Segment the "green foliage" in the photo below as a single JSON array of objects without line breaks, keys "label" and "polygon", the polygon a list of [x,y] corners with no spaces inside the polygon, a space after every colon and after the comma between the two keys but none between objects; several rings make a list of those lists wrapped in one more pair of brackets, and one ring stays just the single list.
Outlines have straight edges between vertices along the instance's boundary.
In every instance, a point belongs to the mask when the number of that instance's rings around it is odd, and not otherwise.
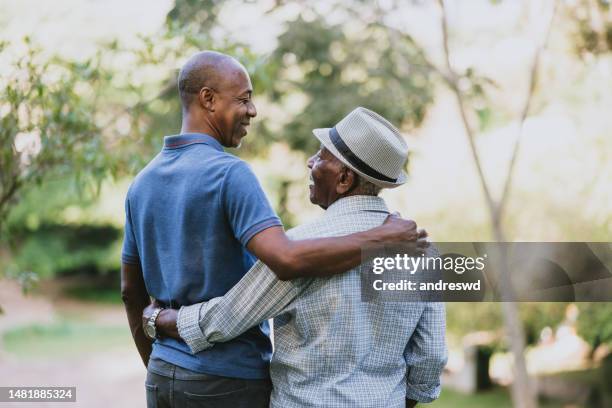
[{"label": "green foliage", "polygon": [[179,37],[176,32],[165,31],[153,37],[141,37],[139,45],[127,49],[117,41],[100,44],[95,55],[85,60],[74,61],[45,53],[27,38],[20,44],[0,43],[0,54],[8,73],[0,78],[0,197],[0,226],[2,238],[10,237],[5,228],[9,212],[19,201],[21,192],[35,186],[40,186],[48,180],[67,177],[73,179],[77,186],[98,189],[103,178],[135,174],[159,151],[164,135],[177,132],[180,122],[180,113],[176,92],[176,70],[177,60],[210,44],[209,40],[186,34]]},{"label": "green foliage", "polygon": [[[258,56],[250,52],[247,46],[229,40],[232,33],[216,21],[225,7],[247,3],[242,1],[226,2],[211,0],[178,0],[167,16],[166,25],[167,34],[186,46],[182,48],[185,57],[201,49],[211,48],[234,56],[244,64],[251,75],[256,101],[264,100],[279,114],[269,118],[257,117],[247,142],[236,154],[249,157],[264,153],[273,141],[283,141],[295,150],[312,153],[319,145],[311,133],[312,128],[332,126],[356,106],[365,106],[378,112],[397,125],[410,128],[418,126],[422,122],[433,99],[433,77],[422,51],[410,36],[385,25],[381,19],[375,19],[365,22],[353,16],[355,5],[363,12],[375,13],[379,6],[366,2],[331,2],[344,18],[343,24],[331,23],[306,2],[295,3],[286,7],[297,9],[296,17],[287,23],[274,51],[270,55]],[[179,122],[180,114],[177,96],[172,92],[164,97],[165,108],[161,116],[151,115],[150,129],[158,132],[170,123]],[[279,199],[275,207],[288,226],[292,224],[293,215],[288,211],[286,200],[291,181],[280,176],[277,182],[280,189]],[[283,13],[286,5],[279,1],[267,13]],[[347,21],[351,21],[351,30],[345,29]],[[176,81],[174,75],[169,82]]]},{"label": "green foliage", "polygon": [[434,408],[444,408],[448,407],[457,408],[480,408],[491,407],[504,408],[502,407],[512,408],[512,403],[508,391],[501,388],[497,388],[493,390],[470,395],[463,394],[449,389],[443,389],[439,399],[428,405]]},{"label": "green foliage", "polygon": [[[276,48],[269,56],[254,56],[244,45],[230,42],[220,43],[212,37],[213,28],[222,32],[224,28],[217,24],[217,18],[228,2],[214,1],[177,0],[167,16],[167,27],[171,35],[180,38],[206,39],[206,46],[229,53],[244,63],[252,76],[256,97],[266,96],[284,115],[280,117],[267,118],[276,124],[284,124],[281,131],[271,131],[273,127],[264,120],[258,120],[252,132],[258,136],[251,139],[239,153],[249,155],[260,153],[273,141],[282,140],[295,150],[312,153],[318,145],[310,133],[313,128],[332,126],[354,107],[361,105],[375,110],[396,124],[411,127],[418,126],[424,118],[427,108],[432,101],[433,80],[422,51],[410,36],[385,25],[382,20],[361,21],[353,16],[354,8],[375,13],[378,6],[367,2],[334,2],[330,3],[354,26],[350,31],[345,29],[346,24],[332,24],[306,2],[294,4],[299,10],[295,19],[287,22],[285,31],[279,36]],[[284,4],[279,2],[268,13],[283,12]]]},{"label": "green foliage", "polygon": [[81,354],[90,354],[96,351],[104,351],[113,348],[120,348],[131,342],[128,326],[103,326],[88,322],[81,322],[73,320],[61,320],[50,324],[37,324],[14,329],[6,332],[3,337],[3,344],[6,351],[16,355],[21,358],[70,357],[77,356]]},{"label": "green foliage", "polygon": [[120,290],[118,287],[110,288],[102,288],[98,285],[94,286],[76,286],[68,288],[64,291],[64,294],[73,299],[100,304],[123,304],[122,302]]},{"label": "green foliage", "polygon": [[[210,36],[199,33],[182,24],[170,25],[156,36],[142,37],[139,45],[127,49],[115,40],[98,46],[98,52],[87,60],[73,61],[44,53],[27,39],[21,44],[0,43],[0,56],[7,65],[8,74],[0,78],[0,232],[0,250],[7,252],[7,244],[13,255],[13,261],[1,260],[0,274],[8,270],[19,276],[32,276],[29,271],[47,276],[78,269],[97,270],[100,274],[118,269],[118,252],[116,238],[100,245],[87,243],[83,229],[52,219],[62,208],[49,201],[65,201],[62,192],[55,191],[23,206],[18,206],[24,192],[40,189],[50,180],[69,179],[74,183],[68,191],[71,205],[85,206],[99,190],[103,179],[135,174],[160,150],[164,135],[176,133],[180,127],[180,109],[176,92],[177,61],[200,49],[213,48]],[[256,76],[262,62],[245,47],[223,40],[216,48],[241,58]],[[117,233],[111,226],[88,225],[100,234]],[[72,186],[77,186],[77,198],[73,201]],[[12,216],[10,211],[17,208],[18,215]],[[75,239],[81,244],[78,248],[72,244]]]},{"label": "green foliage", "polygon": [[366,24],[355,21],[356,25],[362,24],[359,30],[347,32],[343,24],[330,24],[321,16],[307,20],[300,15],[294,20],[287,23],[287,30],[278,38],[278,45],[270,59],[272,75],[276,79],[267,91],[272,101],[286,106],[300,94],[303,106],[294,109],[298,113],[290,113],[288,122],[281,133],[271,139],[286,141],[293,149],[309,152],[317,148],[317,140],[312,137],[311,130],[316,127],[331,127],[356,106],[364,106],[378,112],[395,124],[415,127],[421,123],[433,98],[431,73],[425,61],[422,51],[408,35],[400,34],[377,22]]},{"label": "green foliage", "polygon": [[92,60],[81,63],[71,63],[55,58],[47,58],[26,38],[23,44],[27,50],[21,55],[15,57],[7,47],[0,48],[0,57],[10,64],[9,74],[0,78],[0,144],[3,148],[0,152],[0,228],[4,227],[4,221],[20,190],[25,186],[42,183],[46,179],[52,176],[76,175],[81,178],[99,180],[113,168],[111,156],[107,152],[95,119],[95,107],[88,97],[94,94],[102,76],[100,67]]},{"label": "green foliage", "polygon": [[[458,336],[462,336],[475,331],[487,331],[500,332],[503,327],[503,322],[499,303],[448,303],[447,309],[448,332]],[[612,344],[612,303],[594,303],[578,303],[579,315],[577,321],[578,334],[586,340],[594,349],[601,344]],[[537,303],[521,303],[519,307],[520,316],[524,326],[527,344],[534,344],[538,341],[541,330],[546,327],[555,328],[564,320],[569,303],[557,302],[551,303],[539,302]],[[503,337],[499,336],[500,341],[496,346],[504,346],[501,341]]]},{"label": "green foliage", "polygon": [[555,328],[564,320],[568,303],[562,302],[553,302],[551,303],[540,302],[536,303],[521,303],[519,306],[519,312],[523,325],[527,344],[534,344],[538,342],[542,330],[546,327]]},{"label": "green foliage", "polygon": [[122,233],[113,226],[95,226],[81,225],[75,226],[54,224],[56,225],[42,225],[34,231],[30,231],[27,235],[18,238],[20,245],[13,258],[14,264],[17,271],[34,271],[42,277],[50,277],[61,275],[85,273],[90,274],[104,274],[112,272],[117,273],[119,269],[120,249],[118,241]]},{"label": "green foliage", "polygon": [[[492,407],[501,408],[511,408],[513,405],[510,395],[507,389],[499,387],[487,391],[483,391],[473,394],[460,393],[445,386],[442,391],[439,399],[425,406],[433,408],[488,408]],[[543,401],[538,405],[543,408],[557,408],[561,405],[555,401]]]},{"label": "green foliage", "polygon": [[578,332],[594,349],[601,344],[612,344],[612,302],[602,303],[594,302],[592,303],[578,303],[579,312],[578,323]]},{"label": "green foliage", "polygon": [[[484,302],[486,303],[447,303],[447,324],[449,332],[460,337],[476,331],[487,331],[497,333],[497,340],[493,346],[505,348],[503,332],[503,319],[500,304],[496,303]],[[562,322],[565,316],[565,312],[568,304],[560,302],[552,303],[539,302],[537,303],[519,303],[519,310],[520,317],[523,324],[527,344],[534,344],[538,341],[541,330],[547,327],[554,328]]]},{"label": "green foliage", "polygon": [[583,56],[588,54],[593,55],[598,55],[608,53],[612,51],[612,13],[609,0],[579,0],[566,5],[565,10],[575,25],[574,30],[574,34],[575,40],[574,45],[576,50],[579,55]]},{"label": "green foliage", "polygon": [[35,279],[22,281],[27,286],[32,286],[37,280],[34,274],[44,278],[73,274],[104,275],[111,273],[118,282],[121,236],[121,230],[116,226],[105,223],[94,223],[86,219],[67,220],[65,214],[66,208],[86,208],[96,203],[93,192],[83,193],[75,182],[67,179],[49,181],[40,187],[31,187],[23,192],[21,200],[11,213],[6,222],[6,228],[11,237],[12,255],[9,260],[3,260],[3,266],[10,276],[16,276],[21,280],[31,277]]},{"label": "green foliage", "polygon": [[6,220],[6,226],[11,235],[21,234],[28,231],[34,231],[42,224],[65,223],[62,214],[68,207],[75,206],[86,208],[94,204],[96,197],[96,184],[85,184],[70,177],[55,179],[47,179],[44,184],[24,187],[21,193],[20,199]]},{"label": "green foliage", "polygon": [[223,2],[222,0],[176,0],[174,6],[169,12],[166,19],[166,24],[171,30],[179,27],[185,28],[186,26],[196,32],[203,32],[202,28],[212,27],[215,24]]},{"label": "green foliage", "polygon": [[[52,275],[82,269],[94,269],[101,273],[116,270],[118,263],[117,231],[110,226],[92,224],[85,219],[83,228],[56,219],[67,205],[87,206],[104,177],[134,174],[160,150],[163,136],[178,132],[181,115],[176,89],[177,66],[184,58],[201,49],[215,49],[235,56],[247,67],[253,79],[256,101],[264,100],[277,115],[257,120],[245,146],[238,153],[242,155],[255,155],[265,151],[271,141],[284,141],[294,149],[310,153],[316,149],[316,139],[311,136],[311,128],[331,126],[358,104],[371,108],[405,129],[420,126],[433,99],[434,75],[421,49],[405,32],[386,24],[385,15],[394,10],[380,8],[398,2],[332,1],[328,4],[333,13],[324,15],[308,2],[276,2],[270,13],[293,11],[271,55],[256,55],[246,46],[232,40],[217,20],[228,3],[218,0],[177,0],[167,16],[165,28],[158,35],[142,37],[138,46],[126,50],[117,40],[100,46],[97,55],[85,61],[72,61],[45,55],[28,40],[23,44],[25,52],[18,52],[8,43],[0,43],[0,56],[10,69],[0,79],[0,217],[1,238],[14,237],[15,268]],[[576,21],[597,33],[582,30],[585,45],[580,47],[594,53],[610,48],[610,9],[604,2],[582,0],[566,9],[576,13]],[[449,323],[458,332],[502,327],[497,304],[474,304],[456,308],[454,303],[449,309]],[[461,75],[465,94],[474,106],[482,130],[487,130],[499,115],[486,98],[486,87],[495,85],[469,69]],[[534,339],[542,327],[557,321],[557,314],[538,306],[523,307],[522,315],[528,325],[527,336]],[[293,222],[287,203],[289,183],[281,174],[277,181],[280,193],[277,208],[285,221]],[[50,179],[71,178],[81,190],[73,201],[73,188],[45,193],[45,185]],[[40,190],[37,197],[15,207],[22,193],[32,188]],[[107,238],[91,245],[86,238],[91,231]],[[590,4],[596,6],[592,15],[580,12]],[[604,22],[603,28],[592,24],[596,17]]]},{"label": "green foliage", "polygon": [[447,314],[447,327],[449,332],[457,336],[461,337],[469,333],[477,331],[499,331],[502,326],[502,318],[500,305],[496,303],[485,302],[483,303],[449,303],[446,308]]},{"label": "green foliage", "polygon": [[473,108],[478,120],[479,131],[483,132],[490,129],[494,123],[500,120],[501,113],[499,109],[494,108],[488,93],[492,88],[498,88],[497,84],[492,80],[476,72],[474,68],[468,68],[462,76],[459,83],[464,87],[463,94]]}]

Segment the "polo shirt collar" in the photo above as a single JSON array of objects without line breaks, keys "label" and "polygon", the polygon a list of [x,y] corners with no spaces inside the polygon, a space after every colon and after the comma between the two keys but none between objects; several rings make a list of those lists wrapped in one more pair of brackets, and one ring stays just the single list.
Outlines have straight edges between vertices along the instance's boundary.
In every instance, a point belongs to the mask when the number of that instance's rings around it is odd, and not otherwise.
[{"label": "polo shirt collar", "polygon": [[184,133],[178,135],[168,136],[164,137],[164,149],[176,149],[195,144],[205,144],[210,146],[214,149],[219,151],[223,151],[223,147],[218,140],[209,135],[201,133]]}]

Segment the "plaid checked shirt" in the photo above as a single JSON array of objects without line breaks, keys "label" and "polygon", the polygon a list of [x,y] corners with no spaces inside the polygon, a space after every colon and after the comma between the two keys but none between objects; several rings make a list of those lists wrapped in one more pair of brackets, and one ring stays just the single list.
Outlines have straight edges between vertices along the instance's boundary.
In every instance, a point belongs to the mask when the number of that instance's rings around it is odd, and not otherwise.
[{"label": "plaid checked shirt", "polygon": [[[280,281],[272,271],[259,261],[226,295],[206,302],[181,308],[178,315],[178,331],[194,353],[212,347],[213,343],[226,341],[266,319],[274,317],[274,339],[275,347],[270,370],[273,387],[270,407],[405,407],[405,398],[428,403],[440,394],[440,376],[447,359],[445,339],[445,312],[443,303],[361,302],[360,275],[362,266],[343,274],[325,278]],[[322,217],[314,222],[297,227],[287,232],[292,239],[338,236],[370,229],[383,223],[388,213],[384,200],[378,197],[352,196],[335,201]]]}]

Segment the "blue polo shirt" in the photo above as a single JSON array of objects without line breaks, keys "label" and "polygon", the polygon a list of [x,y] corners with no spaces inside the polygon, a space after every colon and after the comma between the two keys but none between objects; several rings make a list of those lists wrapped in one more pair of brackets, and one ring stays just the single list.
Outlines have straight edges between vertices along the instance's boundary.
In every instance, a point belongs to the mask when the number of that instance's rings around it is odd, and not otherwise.
[{"label": "blue polo shirt", "polygon": [[[122,256],[123,263],[136,263],[141,265],[148,293],[169,307],[177,308],[205,301],[223,295],[239,281],[254,263],[255,259],[246,249],[246,245],[253,236],[267,228],[282,225],[269,203],[257,179],[248,165],[237,157],[225,152],[219,142],[210,135],[191,133],[165,137],[163,149],[136,177],[129,189],[125,205],[126,213],[125,234]],[[193,355],[183,341],[165,338],[154,341],[152,356],[184,368],[203,373],[245,379],[269,378],[268,368],[272,350],[268,324],[264,322],[230,341]]]}]

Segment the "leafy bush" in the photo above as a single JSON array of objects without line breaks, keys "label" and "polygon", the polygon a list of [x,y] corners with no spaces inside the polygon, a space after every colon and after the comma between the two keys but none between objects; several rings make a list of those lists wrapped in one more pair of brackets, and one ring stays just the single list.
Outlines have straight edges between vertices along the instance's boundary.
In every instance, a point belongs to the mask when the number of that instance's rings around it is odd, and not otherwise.
[{"label": "leafy bush", "polygon": [[120,265],[120,243],[121,231],[112,226],[68,225],[49,224],[42,226],[36,230],[30,231],[22,238],[13,260],[15,268],[21,271],[32,271],[44,278],[56,276],[82,273],[93,274],[106,274],[110,272],[118,272]]},{"label": "leafy bush", "polygon": [[118,276],[120,265],[120,256],[122,233],[120,226],[108,220],[91,218],[97,202],[91,194],[78,190],[77,185],[69,179],[62,179],[49,182],[42,186],[29,189],[25,193],[7,221],[7,225],[11,238],[11,246],[10,255],[4,266],[13,275],[18,275],[24,272],[32,272],[44,279],[61,275],[82,274],[93,276],[112,274]]},{"label": "leafy bush", "polygon": [[592,303],[578,303],[579,312],[578,323],[578,332],[594,349],[602,344],[612,344],[612,303],[608,302],[594,302]]}]

